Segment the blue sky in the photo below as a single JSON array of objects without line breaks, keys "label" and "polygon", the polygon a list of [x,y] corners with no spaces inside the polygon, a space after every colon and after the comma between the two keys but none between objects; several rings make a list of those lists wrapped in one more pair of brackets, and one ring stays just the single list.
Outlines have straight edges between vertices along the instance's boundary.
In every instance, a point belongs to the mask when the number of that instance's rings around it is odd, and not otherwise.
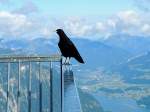
[{"label": "blue sky", "polygon": [[60,16],[58,15],[65,16],[85,16],[109,16],[121,10],[134,9],[136,9],[133,4],[133,1],[131,0],[58,0],[34,0],[30,1],[26,0],[0,0],[1,1],[10,1],[8,2],[3,2],[0,6],[0,10],[4,10],[11,11],[15,10],[23,6],[25,3],[30,2],[31,2],[38,8],[39,12],[45,14],[49,15],[53,15]]},{"label": "blue sky", "polygon": [[36,2],[37,4],[40,8],[42,12],[45,12],[49,14],[62,15],[62,16],[73,15],[78,15],[82,16],[91,15],[96,15],[94,16],[100,15],[104,16],[107,15],[111,15],[111,14],[116,12],[120,10],[130,9],[132,6],[131,0],[99,0],[61,0],[59,1],[55,0],[50,0],[45,2],[38,0],[40,1]]},{"label": "blue sky", "polygon": [[54,36],[52,30],[59,28],[63,28],[66,31],[71,35],[75,37],[83,38],[98,39],[102,37],[107,38],[113,35],[123,33],[130,35],[146,36],[150,36],[150,20],[147,18],[150,18],[150,0],[58,0],[4,0],[0,0],[0,37],[13,37],[18,38],[19,37],[33,38],[41,36],[48,38]]}]

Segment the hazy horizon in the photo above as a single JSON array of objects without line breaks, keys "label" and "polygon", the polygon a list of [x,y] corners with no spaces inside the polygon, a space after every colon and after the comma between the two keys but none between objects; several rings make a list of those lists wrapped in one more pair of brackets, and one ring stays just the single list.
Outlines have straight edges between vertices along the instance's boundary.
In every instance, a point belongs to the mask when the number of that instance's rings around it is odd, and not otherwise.
[{"label": "hazy horizon", "polygon": [[150,7],[149,9],[150,2],[147,0],[108,0],[102,1],[96,0],[92,1],[78,0],[74,1],[74,0],[53,1],[47,0],[44,1],[40,0],[39,1],[33,0],[25,0],[21,1],[17,0],[0,0],[0,37],[3,38],[35,38],[41,36],[45,38],[57,37],[53,31],[59,28],[63,29],[71,36],[79,38],[87,38],[94,39],[107,38],[112,35],[121,34],[125,34],[135,36],[141,36],[146,37],[150,36],[150,19],[149,21],[150,13]]}]

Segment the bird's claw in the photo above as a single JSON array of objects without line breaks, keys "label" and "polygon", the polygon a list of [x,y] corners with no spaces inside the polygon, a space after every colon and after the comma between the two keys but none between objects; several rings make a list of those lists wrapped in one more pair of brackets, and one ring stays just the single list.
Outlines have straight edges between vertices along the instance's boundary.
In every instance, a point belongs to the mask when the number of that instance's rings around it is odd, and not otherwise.
[{"label": "bird's claw", "polygon": [[61,65],[72,65],[69,63],[64,63]]}]

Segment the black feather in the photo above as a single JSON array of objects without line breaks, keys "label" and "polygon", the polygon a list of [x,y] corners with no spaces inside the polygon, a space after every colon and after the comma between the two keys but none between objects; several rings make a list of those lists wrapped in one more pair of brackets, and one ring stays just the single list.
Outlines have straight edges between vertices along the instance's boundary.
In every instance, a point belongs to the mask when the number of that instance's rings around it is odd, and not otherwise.
[{"label": "black feather", "polygon": [[60,39],[58,45],[63,56],[67,58],[68,56],[69,58],[73,57],[78,61],[81,63],[85,63],[84,62],[77,49],[73,43],[67,36],[62,29],[58,29],[56,30],[58,35],[59,35]]}]

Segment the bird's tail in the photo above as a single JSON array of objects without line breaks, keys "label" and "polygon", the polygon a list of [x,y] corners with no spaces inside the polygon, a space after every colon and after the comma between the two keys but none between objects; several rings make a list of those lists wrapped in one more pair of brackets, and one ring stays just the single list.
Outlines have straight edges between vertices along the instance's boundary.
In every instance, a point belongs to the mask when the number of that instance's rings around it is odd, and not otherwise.
[{"label": "bird's tail", "polygon": [[74,58],[76,59],[76,60],[81,63],[85,63],[84,62],[81,56],[78,56]]}]

